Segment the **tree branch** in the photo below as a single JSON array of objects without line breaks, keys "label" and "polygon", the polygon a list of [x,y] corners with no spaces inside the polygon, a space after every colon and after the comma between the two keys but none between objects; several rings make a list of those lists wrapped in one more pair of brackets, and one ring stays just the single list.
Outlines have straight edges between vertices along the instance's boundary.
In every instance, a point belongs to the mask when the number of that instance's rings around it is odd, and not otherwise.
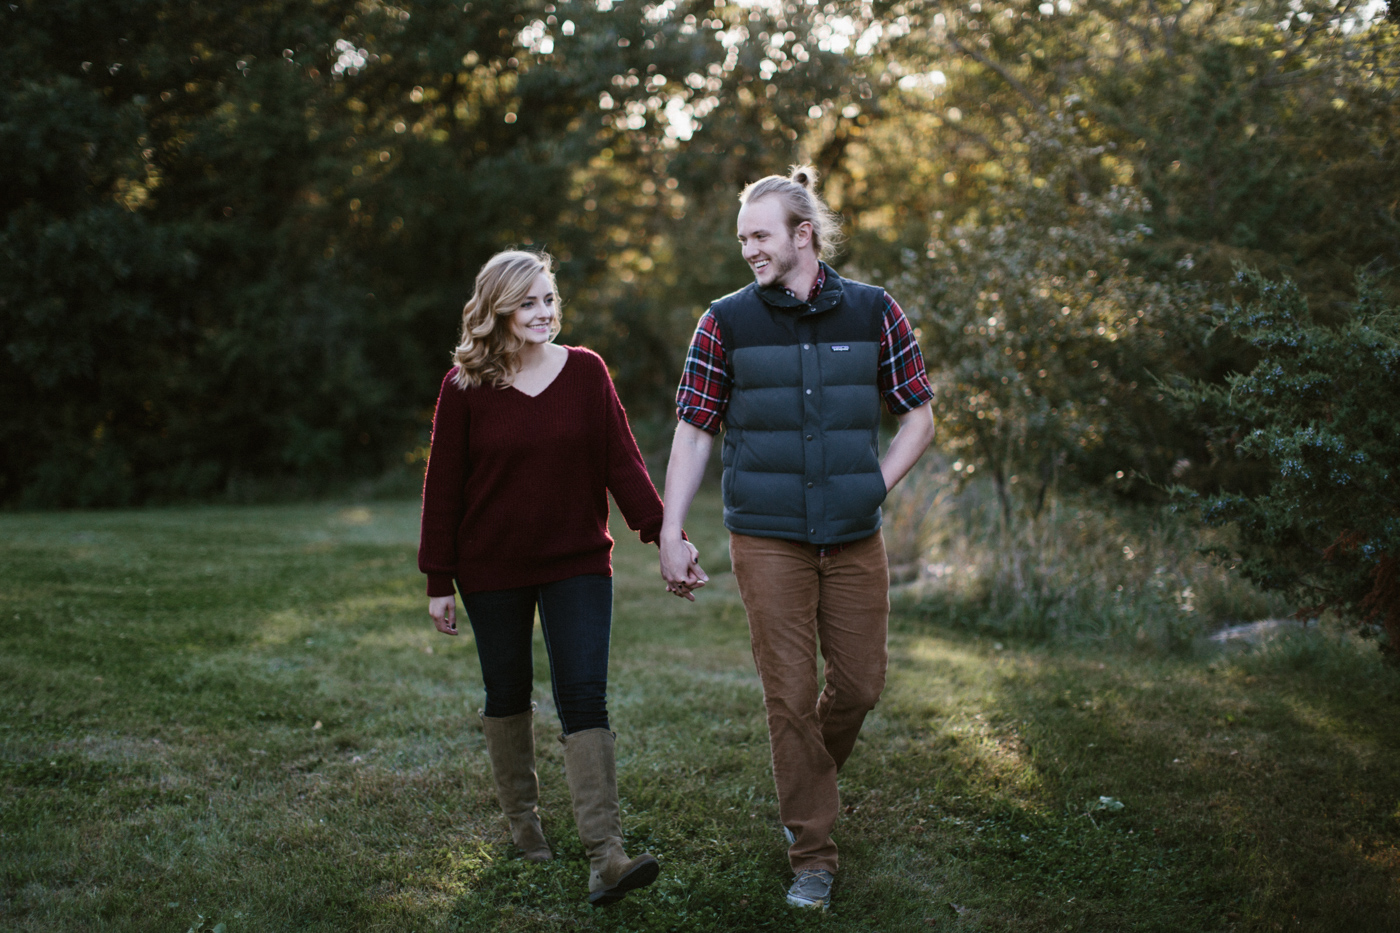
[{"label": "tree branch", "polygon": [[1034,95],[1003,66],[977,51],[963,44],[950,32],[945,36],[955,50],[998,74],[1026,103],[1039,112],[1046,113],[1047,109],[1043,102],[1036,99]]}]

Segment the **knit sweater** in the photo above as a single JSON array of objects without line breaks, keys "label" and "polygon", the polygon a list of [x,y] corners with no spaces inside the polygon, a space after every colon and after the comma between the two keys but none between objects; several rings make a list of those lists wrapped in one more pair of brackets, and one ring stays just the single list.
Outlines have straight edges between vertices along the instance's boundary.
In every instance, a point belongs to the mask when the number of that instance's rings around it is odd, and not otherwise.
[{"label": "knit sweater", "polygon": [[462,594],[550,583],[581,574],[611,575],[612,538],[608,531],[608,494],[610,490],[627,523],[646,543],[659,541],[663,505],[648,475],[603,359],[588,349],[570,347],[563,370],[538,396],[531,397],[514,388],[480,385],[463,390],[454,383],[451,369],[440,386],[423,494],[419,567],[428,577],[428,596],[452,596],[454,578]]}]

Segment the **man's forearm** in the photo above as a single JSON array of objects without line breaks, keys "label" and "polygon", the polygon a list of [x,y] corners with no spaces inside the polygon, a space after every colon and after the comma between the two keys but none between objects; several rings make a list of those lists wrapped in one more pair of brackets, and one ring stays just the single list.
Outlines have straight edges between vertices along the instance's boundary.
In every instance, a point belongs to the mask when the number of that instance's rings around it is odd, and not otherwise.
[{"label": "man's forearm", "polygon": [[935,427],[930,404],[926,404],[899,417],[900,426],[881,463],[881,472],[884,477],[887,490],[892,490],[904,477],[919,459],[933,440]]},{"label": "man's forearm", "polygon": [[688,511],[699,488],[710,454],[713,439],[710,434],[682,420],[677,425],[666,473],[664,497],[664,516],[661,534],[662,540],[679,540]]}]

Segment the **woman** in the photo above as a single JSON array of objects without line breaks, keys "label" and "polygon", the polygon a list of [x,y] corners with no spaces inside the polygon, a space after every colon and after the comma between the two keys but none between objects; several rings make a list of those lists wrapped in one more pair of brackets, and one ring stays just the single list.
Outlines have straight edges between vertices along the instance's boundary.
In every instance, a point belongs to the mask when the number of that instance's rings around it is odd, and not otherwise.
[{"label": "woman", "polygon": [[[561,722],[566,774],[579,833],[590,859],[589,902],[606,905],[655,880],[660,866],[650,853],[629,859],[623,849],[606,691],[612,596],[607,492],[611,491],[627,522],[647,542],[658,542],[663,507],[646,471],[605,365],[593,351],[553,344],[560,325],[557,292],[548,255],[508,250],[488,260],[463,311],[462,337],[439,393],[424,489],[419,566],[428,577],[429,612],[440,632],[457,635],[454,580],[474,633],[486,691],[482,722],[499,803],[509,820],[514,842],[532,862],[552,858],[537,815],[538,787],[534,764],[532,631],[537,608],[549,658],[554,701]],[[671,590],[683,596],[703,579]]]}]

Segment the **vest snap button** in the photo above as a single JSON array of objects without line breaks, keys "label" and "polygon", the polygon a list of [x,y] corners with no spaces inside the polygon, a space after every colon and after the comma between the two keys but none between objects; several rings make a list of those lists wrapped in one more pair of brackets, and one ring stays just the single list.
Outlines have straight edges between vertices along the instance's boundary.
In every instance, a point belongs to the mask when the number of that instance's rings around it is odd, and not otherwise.
[{"label": "vest snap button", "polygon": [[814,483],[810,482],[806,484],[809,489],[814,487]]},{"label": "vest snap button", "polygon": [[810,441],[813,440],[813,435],[809,434],[810,435],[806,435],[806,440]]},{"label": "vest snap button", "polygon": [[812,390],[808,389],[804,392],[808,395],[812,394]]},{"label": "vest snap button", "polygon": [[802,349],[806,350],[810,349],[810,345],[808,344],[804,344]]}]

